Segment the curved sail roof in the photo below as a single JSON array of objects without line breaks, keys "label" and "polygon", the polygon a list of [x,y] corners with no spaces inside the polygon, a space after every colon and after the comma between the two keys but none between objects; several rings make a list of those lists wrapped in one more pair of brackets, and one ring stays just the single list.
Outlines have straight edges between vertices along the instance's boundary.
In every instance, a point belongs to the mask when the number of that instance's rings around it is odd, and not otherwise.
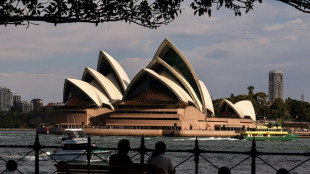
[{"label": "curved sail roof", "polygon": [[[97,71],[91,68],[87,67],[86,67],[83,74],[82,80],[87,82],[90,83],[95,80],[100,86],[109,99],[111,101],[117,100],[121,100],[123,96],[122,95],[121,90],[116,87],[114,83],[112,83],[110,79],[107,78]],[[100,91],[98,88],[97,89]]]},{"label": "curved sail roof", "polygon": [[225,108],[223,108],[227,106],[229,107],[233,110],[234,110],[237,115],[241,118],[245,118],[245,116],[247,116],[251,118],[252,120],[256,121],[255,111],[251,101],[247,100],[243,100],[238,102],[234,104],[233,104],[229,101],[227,99],[223,99],[220,105],[220,112],[225,111]]},{"label": "curved sail roof", "polygon": [[[140,78],[145,75],[146,75],[150,76],[154,78],[159,82],[165,86],[176,96],[178,97],[178,99],[184,102],[189,103],[194,103],[190,96],[177,84],[172,80],[168,77],[164,75],[161,75],[150,69],[144,68],[146,69],[142,69],[134,78],[128,87],[128,88],[125,93],[124,96],[123,100],[126,100],[132,91],[138,87],[139,86]],[[144,87],[147,88],[147,86]]]},{"label": "curved sail roof", "polygon": [[113,107],[110,103],[108,98],[104,95],[96,88],[90,84],[84,81],[75,79],[67,79],[65,80],[64,89],[64,102],[68,100],[70,96],[71,91],[72,93],[70,86],[72,85],[76,87],[88,97],[97,107],[101,107],[103,103],[104,104],[107,105],[111,107],[112,110],[113,108]]},{"label": "curved sail roof", "polygon": [[238,107],[237,107],[232,103],[226,99],[223,99],[220,105],[220,110],[221,112],[222,108],[227,106],[231,108],[231,109],[235,111],[235,112],[240,118],[244,118],[244,115]]},{"label": "curved sail roof", "polygon": [[[92,103],[96,104],[97,106],[108,105],[112,108],[114,107],[110,104],[115,101],[125,100],[129,97],[130,99],[125,103],[130,104],[130,102],[139,102],[136,104],[154,104],[158,104],[162,101],[168,104],[176,104],[180,106],[186,106],[186,103],[192,106],[204,113],[205,111],[214,114],[214,109],[210,95],[206,87],[203,82],[199,81],[192,67],[186,58],[169,40],[165,39],[156,52],[154,57],[148,66],[137,74],[131,83],[126,73],[119,63],[114,58],[104,51],[100,51],[97,66],[97,71],[91,68],[86,67],[83,74],[82,81],[80,81],[73,79],[66,79],[64,90],[64,102],[73,96],[72,101],[74,105],[74,101],[78,101],[82,104],[88,105]],[[74,92],[70,91],[70,90],[77,91],[83,91],[79,93]],[[155,86],[150,82],[154,82],[158,86]]]},{"label": "curved sail roof", "polygon": [[242,100],[244,101],[240,101],[234,104],[234,105],[240,109],[245,116],[250,116],[252,120],[256,121],[255,111],[253,105],[251,101],[247,100]]},{"label": "curved sail roof", "polygon": [[194,71],[192,67],[186,58],[178,49],[173,43],[166,39],[165,39],[160,46],[154,56],[154,58],[159,57],[169,64],[169,65],[182,75],[188,82],[190,85],[194,90],[200,101],[205,106],[205,102],[203,97],[201,88],[199,84],[197,76]]},{"label": "curved sail roof", "polygon": [[200,84],[202,90],[203,96],[205,102],[205,106],[208,110],[212,112],[213,115],[214,113],[214,109],[211,97],[207,88],[204,83],[205,82],[203,82],[199,80],[199,84]]},{"label": "curved sail roof", "polygon": [[[180,74],[167,63],[165,61],[158,57],[157,57],[153,59],[147,67],[148,68],[153,70],[157,72],[158,73],[161,71],[165,71],[167,74],[168,72],[172,79],[173,77],[176,84],[177,83],[181,83],[178,85],[182,86],[185,91],[190,95],[196,106],[200,111],[203,111],[201,102],[200,101],[194,90],[184,77]],[[161,69],[158,68],[161,66]]]},{"label": "curved sail roof", "polygon": [[121,92],[124,93],[130,81],[126,73],[119,63],[111,56],[105,52],[104,51],[100,51],[98,61],[97,67],[97,71],[104,75],[106,77],[110,79],[114,84],[118,84],[119,85],[118,88],[119,88],[123,91]]}]

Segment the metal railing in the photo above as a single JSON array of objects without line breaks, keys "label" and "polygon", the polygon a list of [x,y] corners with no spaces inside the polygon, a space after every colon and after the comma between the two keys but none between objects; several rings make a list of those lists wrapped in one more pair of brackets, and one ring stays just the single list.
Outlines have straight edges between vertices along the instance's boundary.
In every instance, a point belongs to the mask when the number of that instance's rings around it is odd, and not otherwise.
[{"label": "metal railing", "polygon": [[[193,154],[175,166],[175,169],[187,161],[193,158],[195,166],[195,174],[198,174],[199,168],[200,159],[202,159],[206,162],[210,164],[218,170],[218,174],[230,174],[232,169],[238,166],[242,163],[247,160],[251,160],[251,174],[256,174],[256,164],[258,159],[268,166],[274,170],[276,174],[288,174],[296,169],[310,160],[310,153],[306,153],[266,152],[259,152],[256,147],[256,142],[253,138],[251,149],[250,151],[241,152],[235,151],[212,151],[204,150],[199,148],[199,142],[196,137],[194,149],[182,150],[166,150],[166,152],[170,152],[175,153],[179,152]],[[34,162],[35,170],[35,174],[40,174],[40,165],[39,154],[43,153],[57,163],[61,162],[55,160],[48,154],[41,149],[54,148],[62,148],[62,146],[49,146],[41,145],[39,141],[39,137],[36,133],[34,145],[0,145],[0,148],[24,148],[32,150],[17,160],[6,160],[0,156],[0,161],[4,161],[6,166],[4,170],[0,172],[1,173],[18,171],[16,172],[23,173],[18,170],[18,162],[31,153],[35,152],[35,158]],[[278,169],[260,157],[264,155],[269,155],[299,156],[303,156],[308,158],[290,169],[282,168]],[[219,167],[213,163],[207,158],[201,154],[223,154],[244,155],[247,157],[235,164],[230,168],[225,166]],[[140,164],[145,164],[145,156],[149,154],[146,152],[151,152],[155,149],[150,149],[145,147],[145,143],[144,136],[141,136],[141,143],[139,148],[133,148],[129,150],[137,153],[130,158],[133,158],[139,155],[140,157]],[[88,136],[88,142],[86,147],[85,145],[85,154],[80,155],[87,155],[87,165],[91,165],[91,161],[92,155],[96,155],[92,150],[117,150],[117,148],[105,148],[95,147],[91,145],[91,138],[92,137]],[[75,160],[73,158],[70,162]],[[101,159],[106,163],[108,162]],[[52,172],[56,173],[57,171]]]}]

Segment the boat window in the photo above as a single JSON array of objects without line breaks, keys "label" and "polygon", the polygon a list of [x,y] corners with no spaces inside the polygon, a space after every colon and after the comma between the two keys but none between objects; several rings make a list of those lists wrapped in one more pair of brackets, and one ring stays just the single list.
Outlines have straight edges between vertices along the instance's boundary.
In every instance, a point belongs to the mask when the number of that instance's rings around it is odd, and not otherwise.
[{"label": "boat window", "polygon": [[78,131],[77,134],[78,132],[78,137],[84,137],[85,136],[84,131]]},{"label": "boat window", "polygon": [[64,138],[69,139],[81,137],[85,137],[85,135],[84,131],[65,131],[63,137]]},{"label": "boat window", "polygon": [[65,132],[63,137],[66,138],[72,139],[72,138],[76,137],[74,133],[75,132],[67,131]]},{"label": "boat window", "polygon": [[88,144],[84,143],[82,144],[65,144],[63,148],[63,150],[85,150],[87,145]]}]

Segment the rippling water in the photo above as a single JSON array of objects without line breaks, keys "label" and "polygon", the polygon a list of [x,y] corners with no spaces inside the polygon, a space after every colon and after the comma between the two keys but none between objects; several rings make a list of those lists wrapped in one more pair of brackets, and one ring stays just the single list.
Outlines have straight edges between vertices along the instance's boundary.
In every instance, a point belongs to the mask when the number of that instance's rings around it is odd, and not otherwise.
[{"label": "rippling water", "polygon": [[[276,173],[275,169],[284,168],[290,170],[309,158],[310,157],[296,156],[270,156],[264,155],[259,157],[263,160],[256,159],[256,174],[263,174]],[[5,162],[11,159],[18,160],[18,171],[12,173],[34,173],[34,154],[33,152],[26,156],[25,155],[32,150],[31,149],[9,148],[0,148],[0,174],[5,170]],[[225,166],[231,168],[249,156],[245,155],[221,154],[209,154],[202,154],[203,158],[200,158],[199,165],[199,173],[216,174],[218,170],[217,168]],[[243,140],[236,140],[228,138],[198,138],[200,149],[206,150],[227,151],[242,151],[240,152],[250,151],[251,147],[251,142]],[[261,152],[297,152],[301,153],[306,152],[310,152],[310,139],[298,139],[298,141],[291,141],[287,142],[281,141],[265,141],[257,142],[257,150]],[[146,148],[154,148],[154,144],[158,141],[165,141],[167,145],[167,149],[172,150],[178,149],[183,150],[193,149],[195,144],[195,137],[145,137],[145,144]],[[0,145],[33,145],[35,137],[35,131],[0,131]],[[129,139],[132,148],[139,148],[141,139],[141,137],[129,136],[91,136],[92,142],[96,142],[97,146],[107,148],[112,148],[117,147],[118,140],[125,138]],[[193,157],[177,167],[175,172],[182,174],[195,173],[195,168],[194,159]],[[41,145],[60,145],[61,135],[39,135]],[[55,173],[54,161],[46,160],[46,157],[41,156],[40,165],[40,173]],[[249,174],[251,169],[251,158],[250,158],[231,170],[233,174]],[[176,153],[168,152],[167,155],[169,155],[176,166],[193,154],[186,153]],[[310,161],[308,161],[290,172],[292,174],[310,174]],[[137,163],[140,161],[139,155],[132,159]],[[46,152],[51,152],[55,149],[42,149]],[[130,152],[130,156],[134,156],[135,152]],[[264,161],[273,166],[273,168],[263,162]],[[209,161],[208,163],[205,159]]]}]

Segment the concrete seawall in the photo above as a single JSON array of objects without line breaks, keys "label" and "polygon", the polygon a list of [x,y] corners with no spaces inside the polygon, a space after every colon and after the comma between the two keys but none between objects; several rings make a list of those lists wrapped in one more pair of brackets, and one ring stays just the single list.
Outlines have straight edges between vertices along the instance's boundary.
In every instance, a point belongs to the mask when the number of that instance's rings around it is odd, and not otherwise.
[{"label": "concrete seawall", "polygon": [[[166,136],[187,137],[196,137],[194,136],[201,137],[231,137],[237,135],[239,135],[233,131],[217,131],[197,130],[160,130],[140,129],[104,129],[88,128],[84,128],[86,136],[87,135],[92,135],[113,136],[143,136],[141,135],[148,136]],[[49,133],[52,134],[62,134],[64,130],[63,128],[50,128]]]},{"label": "concrete seawall", "polygon": [[310,138],[310,132],[293,132],[296,133],[298,136],[298,138]]},{"label": "concrete seawall", "polygon": [[0,131],[36,131],[36,129],[30,129],[16,128],[0,128]]}]

